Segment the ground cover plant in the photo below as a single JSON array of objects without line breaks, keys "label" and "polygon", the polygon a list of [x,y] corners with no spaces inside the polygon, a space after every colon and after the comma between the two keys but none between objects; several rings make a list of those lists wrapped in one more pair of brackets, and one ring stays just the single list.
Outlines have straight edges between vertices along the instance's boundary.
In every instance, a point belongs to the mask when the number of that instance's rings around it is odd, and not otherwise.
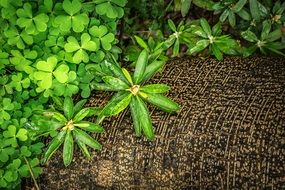
[{"label": "ground cover plant", "polygon": [[[149,141],[155,138],[155,128],[151,122],[151,116],[148,112],[147,103],[153,104],[164,111],[175,113],[179,110],[179,105],[162,94],[172,89],[164,84],[147,84],[148,80],[158,72],[163,72],[163,68],[169,58],[178,57],[185,55],[206,57],[212,55],[221,61],[224,55],[248,56],[259,53],[284,56],[285,43],[285,2],[266,0],[232,0],[225,1],[179,0],[156,1],[142,0],[129,1],[125,0],[42,0],[37,1],[19,0],[0,0],[0,7],[0,46],[0,131],[0,189],[20,189],[22,179],[31,176],[35,183],[42,170],[40,165],[48,160],[53,153],[63,145],[63,162],[67,166],[71,163],[75,141],[86,157],[91,158],[87,146],[100,150],[101,145],[90,136],[94,132],[104,132],[104,118],[114,116],[129,107],[132,117],[135,133],[139,137],[142,133]],[[108,104],[101,108],[84,108],[85,100],[98,90],[113,91],[117,93],[110,100]],[[97,118],[96,124],[84,119],[95,114]],[[79,99],[75,105],[72,100]],[[132,76],[129,71],[134,71]],[[49,143],[43,143],[46,139]]]}]

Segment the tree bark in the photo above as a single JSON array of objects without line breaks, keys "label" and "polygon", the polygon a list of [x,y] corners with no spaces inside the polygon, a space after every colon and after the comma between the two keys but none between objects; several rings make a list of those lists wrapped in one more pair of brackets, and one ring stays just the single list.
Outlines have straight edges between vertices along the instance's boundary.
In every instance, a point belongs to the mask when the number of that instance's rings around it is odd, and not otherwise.
[{"label": "tree bark", "polygon": [[[94,135],[103,145],[103,151],[92,151],[92,160],[86,160],[77,148],[72,165],[64,167],[61,153],[57,152],[50,162],[45,166],[44,172],[39,181],[41,189],[145,189],[172,189],[177,190],[204,189],[281,189],[285,187],[285,96],[285,58],[264,57],[242,58],[229,57],[221,62],[211,59],[181,59],[170,61],[162,74],[158,74],[150,83],[165,83],[171,86],[171,90],[167,96],[181,104],[182,110],[177,114],[171,115],[150,107],[151,115],[155,129],[156,139],[151,142],[143,138],[135,137],[129,111],[125,111],[117,117],[110,118],[103,122],[106,131],[104,135]],[[95,92],[89,102],[89,106],[103,106],[112,94]]]}]

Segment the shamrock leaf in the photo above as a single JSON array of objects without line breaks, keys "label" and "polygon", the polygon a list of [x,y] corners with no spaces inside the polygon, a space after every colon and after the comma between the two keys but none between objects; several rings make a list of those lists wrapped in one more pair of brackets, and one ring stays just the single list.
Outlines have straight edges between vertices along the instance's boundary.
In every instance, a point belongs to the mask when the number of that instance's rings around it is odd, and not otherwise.
[{"label": "shamrock leaf", "polygon": [[42,13],[34,17],[33,16],[32,12],[32,8],[31,4],[27,3],[25,3],[21,9],[18,9],[16,13],[19,18],[17,20],[17,25],[22,28],[25,28],[25,31],[29,34],[36,34],[39,32],[44,32],[47,28],[47,23],[49,19],[49,18],[46,14]]},{"label": "shamrock leaf", "polygon": [[100,15],[105,15],[110,18],[120,18],[122,17],[124,13],[124,9],[122,7],[126,6],[127,0],[95,0],[93,1],[97,4],[96,7],[96,13]]},{"label": "shamrock leaf", "polygon": [[68,74],[69,68],[67,65],[63,64],[59,65],[56,69],[57,63],[57,58],[53,57],[50,57],[46,60],[48,61],[39,61],[36,66],[36,67],[38,70],[38,71],[34,73],[34,75],[35,79],[39,81],[37,85],[41,88],[37,90],[42,90],[51,88],[52,84],[52,80],[54,76],[60,83],[65,83],[68,79]]},{"label": "shamrock leaf", "polygon": [[95,42],[91,41],[91,38],[89,34],[85,33],[84,32],[81,36],[81,42],[80,46],[76,38],[72,36],[68,37],[67,41],[69,42],[67,43],[66,43],[64,47],[67,53],[68,52],[75,52],[73,56],[73,61],[74,63],[78,63],[82,62],[82,61],[86,63],[89,61],[89,57],[86,51],[86,50],[91,51],[95,51],[97,48],[97,46]]},{"label": "shamrock leaf", "polygon": [[85,98],[89,97],[91,92],[90,87],[90,82],[94,79],[94,75],[93,75],[89,72],[86,71],[85,66],[84,64],[80,64],[77,71],[79,78],[80,83],[79,88],[82,90],[81,95],[84,99]]},{"label": "shamrock leaf", "polygon": [[7,111],[10,111],[14,109],[14,104],[12,103],[10,98],[3,98],[2,103],[2,105],[0,107],[0,124],[5,120],[10,120],[11,116],[10,115]]},{"label": "shamrock leaf", "polygon": [[30,85],[30,79],[28,78],[24,78],[23,80],[23,76],[22,73],[17,73],[17,75],[12,75],[12,80],[11,85],[18,91],[22,91],[22,88],[28,88]]},{"label": "shamrock leaf", "polygon": [[57,26],[58,24],[61,31],[70,31],[70,30],[72,26],[73,31],[78,32],[82,32],[84,29],[87,24],[88,26],[89,20],[88,15],[84,13],[81,14],[79,13],[82,7],[82,5],[80,1],[78,0],[71,0],[73,1],[68,0],[64,0],[62,4],[62,6],[65,12],[69,14],[67,15],[60,15],[55,18],[55,23]]},{"label": "shamrock leaf", "polygon": [[53,53],[57,53],[64,47],[64,43],[65,41],[63,36],[58,36],[60,37],[51,35],[47,38],[49,39],[45,41],[45,45],[50,48],[51,48]]},{"label": "shamrock leaf", "polygon": [[6,52],[2,52],[2,50],[0,50],[0,70],[4,68],[5,66],[5,65],[9,64],[8,56],[10,55]]},{"label": "shamrock leaf", "polygon": [[13,93],[13,91],[12,87],[10,83],[8,85],[9,77],[6,75],[5,75],[1,77],[0,80],[0,96],[4,96],[6,93],[11,94]]},{"label": "shamrock leaf", "polygon": [[20,51],[16,50],[11,50],[11,53],[13,57],[10,58],[10,62],[15,66],[16,70],[21,71],[23,71],[29,74],[33,73],[35,69],[31,66],[33,62],[30,60],[36,59],[37,57],[37,52],[33,50],[32,51],[28,50],[24,50],[23,53],[23,55]]},{"label": "shamrock leaf", "polygon": [[60,96],[65,96],[65,97],[74,95],[75,94],[79,91],[78,84],[78,82],[76,80],[77,77],[75,72],[74,71],[70,71],[68,74],[68,79],[65,83],[61,83],[56,80],[53,81],[54,85],[53,90],[55,94],[55,95]]},{"label": "shamrock leaf", "polygon": [[8,29],[4,31],[4,35],[8,38],[8,41],[7,41],[9,45],[15,45],[20,49],[24,49],[26,45],[25,44],[29,45],[33,44],[33,37],[30,35],[24,30],[23,31],[19,33],[17,29],[13,26]]},{"label": "shamrock leaf", "polygon": [[22,128],[20,128],[17,132],[17,130],[16,126],[12,125],[9,125],[7,130],[3,132],[3,136],[6,138],[5,141],[6,144],[10,144],[12,147],[16,147],[18,145],[17,140],[18,138],[21,141],[26,141],[28,137],[27,136],[27,130]]},{"label": "shamrock leaf", "polygon": [[9,156],[11,156],[15,151],[16,150],[12,147],[8,146],[3,142],[5,141],[1,139],[0,142],[0,161],[4,163],[8,161],[9,160]]},{"label": "shamrock leaf", "polygon": [[108,33],[108,30],[106,26],[102,25],[98,26],[100,27],[96,26],[91,27],[89,31],[92,36],[94,36],[94,40],[98,43],[96,44],[101,44],[102,47],[106,50],[110,50],[112,46],[112,42],[114,41],[115,37],[113,33]]}]

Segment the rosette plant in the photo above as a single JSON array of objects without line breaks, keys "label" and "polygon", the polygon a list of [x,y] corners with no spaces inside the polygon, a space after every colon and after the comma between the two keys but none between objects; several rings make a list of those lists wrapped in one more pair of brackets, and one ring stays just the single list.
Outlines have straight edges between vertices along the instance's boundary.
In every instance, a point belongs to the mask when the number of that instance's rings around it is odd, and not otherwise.
[{"label": "rosette plant", "polygon": [[[74,143],[75,140],[83,153],[89,160],[90,154],[86,146],[88,146],[94,149],[101,150],[101,144],[94,139],[88,134],[84,131],[100,133],[104,132],[103,128],[97,124],[83,120],[87,117],[96,114],[96,109],[90,107],[84,108],[83,107],[86,102],[86,98],[80,101],[74,105],[71,97],[65,97],[63,104],[63,113],[56,111],[43,111],[42,116],[34,117],[34,130],[38,131],[40,135],[50,133],[48,134],[52,134],[53,138],[48,147],[44,155],[43,163],[47,162],[57,149],[63,144],[63,157],[64,165],[67,166],[72,162],[73,157]],[[61,101],[58,99],[54,99],[57,100],[57,104],[61,105]]]},{"label": "rosette plant", "polygon": [[117,92],[99,114],[97,121],[99,124],[104,118],[104,117],[117,115],[128,107],[130,108],[131,114],[136,135],[141,137],[142,131],[148,140],[154,140],[154,134],[150,114],[145,102],[147,102],[166,112],[176,112],[180,109],[179,105],[162,94],[169,91],[170,87],[164,84],[154,84],[144,85],[144,83],[154,75],[164,64],[163,62],[155,61],[148,65],[148,54],[147,50],[143,50],[140,54],[136,62],[135,70],[133,76],[124,68],[122,68],[117,64],[105,62],[105,66],[109,69],[111,75],[106,75],[102,77],[103,83],[92,82],[91,86],[96,90],[117,91]]}]

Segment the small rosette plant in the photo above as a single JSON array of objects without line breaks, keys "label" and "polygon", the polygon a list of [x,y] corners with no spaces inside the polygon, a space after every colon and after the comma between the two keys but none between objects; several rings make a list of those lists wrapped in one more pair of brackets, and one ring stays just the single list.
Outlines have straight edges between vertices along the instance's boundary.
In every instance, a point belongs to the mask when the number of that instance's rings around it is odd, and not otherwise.
[{"label": "small rosette plant", "polygon": [[[72,162],[73,156],[74,145],[74,141],[76,142],[83,153],[89,160],[91,156],[86,146],[99,150],[102,148],[101,144],[94,139],[88,134],[84,131],[100,133],[104,132],[104,129],[100,125],[84,120],[86,117],[91,116],[99,111],[95,108],[88,107],[86,108],[82,108],[86,102],[86,98],[80,101],[74,105],[71,97],[65,97],[63,104],[63,113],[56,111],[43,111],[41,116],[34,117],[34,122],[33,124],[34,130],[38,131],[41,135],[49,133],[53,138],[48,147],[44,155],[43,163],[47,162],[58,148],[63,144],[63,157],[64,165],[67,166]],[[56,98],[58,105],[61,105],[61,101]]]},{"label": "small rosette plant", "polygon": [[100,123],[105,117],[117,115],[128,107],[130,108],[136,136],[141,136],[142,132],[148,140],[154,140],[154,133],[149,111],[145,102],[147,102],[166,112],[176,112],[180,109],[179,105],[162,94],[169,91],[170,87],[164,84],[155,84],[143,85],[149,79],[165,64],[155,61],[148,65],[148,52],[144,49],[140,54],[138,58],[133,76],[124,68],[122,68],[118,65],[109,62],[105,62],[105,66],[110,70],[113,75],[107,75],[102,77],[103,83],[92,82],[91,86],[96,90],[117,91],[117,92],[99,114],[97,122]]}]

